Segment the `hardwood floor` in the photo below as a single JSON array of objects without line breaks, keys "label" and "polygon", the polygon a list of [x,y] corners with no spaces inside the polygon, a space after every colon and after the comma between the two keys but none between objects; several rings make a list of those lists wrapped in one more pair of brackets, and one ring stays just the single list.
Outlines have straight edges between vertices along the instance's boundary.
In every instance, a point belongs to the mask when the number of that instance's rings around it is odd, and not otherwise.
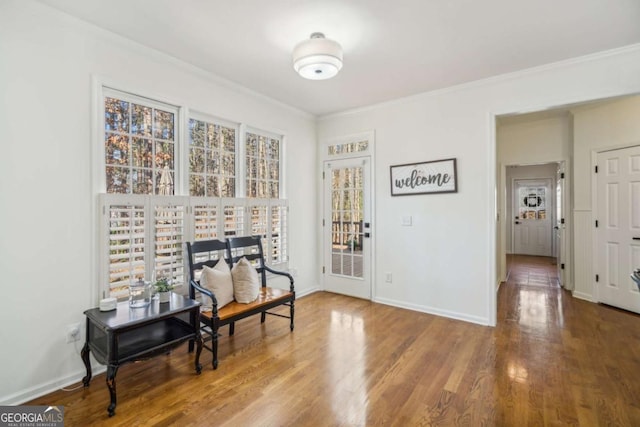
[{"label": "hardwood floor", "polygon": [[117,375],[118,403],[115,417],[108,419],[106,409],[109,400],[104,374],[95,377],[89,388],[68,392],[58,391],[29,403],[65,406],[65,426],[125,425],[278,426],[357,426],[364,425],[419,426],[524,426],[531,425],[640,426],[640,316],[575,299],[559,287],[517,283],[516,274],[498,290],[498,327],[491,328],[410,311],[329,293],[316,293],[296,301],[296,330],[290,333],[287,320],[271,317],[261,326],[257,316],[237,323],[235,337],[221,337],[219,369],[212,371],[210,352],[203,351],[203,373],[196,376],[186,344],[168,355],[121,367]]}]

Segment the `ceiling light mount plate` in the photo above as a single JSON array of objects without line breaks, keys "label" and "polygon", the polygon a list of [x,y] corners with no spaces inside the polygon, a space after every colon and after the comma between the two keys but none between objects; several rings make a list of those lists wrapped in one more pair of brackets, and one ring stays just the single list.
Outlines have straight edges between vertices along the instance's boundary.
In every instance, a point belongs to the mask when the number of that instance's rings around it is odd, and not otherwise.
[{"label": "ceiling light mount plate", "polygon": [[313,32],[309,39],[298,44],[293,51],[293,67],[302,77],[313,80],[322,80],[332,78],[339,72],[342,67],[343,52],[340,44],[333,40],[326,38],[323,33],[317,32]]}]

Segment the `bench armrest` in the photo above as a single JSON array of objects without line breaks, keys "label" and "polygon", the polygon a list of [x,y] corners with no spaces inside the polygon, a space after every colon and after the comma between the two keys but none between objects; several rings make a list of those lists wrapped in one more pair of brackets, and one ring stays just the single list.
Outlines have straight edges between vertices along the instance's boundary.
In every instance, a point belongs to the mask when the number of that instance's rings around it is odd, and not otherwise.
[{"label": "bench armrest", "polygon": [[272,269],[266,265],[264,265],[264,269],[269,272],[273,274],[284,276],[289,278],[290,284],[290,292],[295,292],[294,287],[294,280],[292,276],[289,273]]},{"label": "bench armrest", "polygon": [[203,294],[211,298],[212,302],[212,309],[213,315],[217,315],[217,304],[218,306],[217,300],[215,296],[211,290],[201,287],[196,281],[192,280],[190,280],[190,286],[191,286],[202,294]]}]

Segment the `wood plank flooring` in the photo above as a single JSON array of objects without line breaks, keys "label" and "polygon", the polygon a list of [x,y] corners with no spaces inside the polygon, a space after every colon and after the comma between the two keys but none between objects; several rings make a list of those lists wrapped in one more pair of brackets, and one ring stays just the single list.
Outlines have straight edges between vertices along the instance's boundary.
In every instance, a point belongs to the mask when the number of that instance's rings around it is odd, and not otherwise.
[{"label": "wood plank flooring", "polygon": [[[257,316],[237,323],[235,337],[221,337],[219,369],[212,371],[210,352],[202,351],[203,373],[196,376],[186,344],[168,355],[121,367],[117,376],[118,404],[114,418],[107,418],[108,393],[104,375],[95,376],[89,388],[68,392],[59,391],[35,400],[29,404],[65,405],[65,426],[144,426],[149,425],[170,426],[475,426],[640,426],[640,316],[575,299],[559,287],[536,284],[519,284],[516,273],[498,291],[498,327],[491,328],[382,305],[363,300],[322,292],[299,299],[296,303],[296,330],[289,333],[288,320],[271,317],[261,326]],[[548,262],[532,259],[529,268],[556,268]],[[526,257],[516,265],[528,264]]]}]

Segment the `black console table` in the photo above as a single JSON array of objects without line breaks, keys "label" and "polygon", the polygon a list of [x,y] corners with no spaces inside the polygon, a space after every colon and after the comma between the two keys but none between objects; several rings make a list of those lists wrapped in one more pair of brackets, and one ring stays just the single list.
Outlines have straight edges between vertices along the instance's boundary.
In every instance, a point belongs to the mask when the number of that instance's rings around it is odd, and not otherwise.
[{"label": "black console table", "polygon": [[129,362],[148,358],[157,354],[165,353],[170,349],[186,341],[195,340],[197,347],[195,361],[196,373],[200,374],[202,369],[199,359],[203,344],[199,324],[199,313],[200,303],[172,292],[170,302],[161,304],[155,299],[147,307],[137,308],[130,308],[128,302],[119,303],[116,310],[103,312],[96,308],[85,311],[86,319],[86,341],[81,352],[81,356],[86,368],[87,374],[83,379],[84,387],[89,386],[92,376],[89,354],[90,350],[98,362],[107,366],[107,374],[106,381],[110,394],[111,401],[107,411],[110,417],[115,414],[116,400],[116,391],[115,376],[120,365]]}]

